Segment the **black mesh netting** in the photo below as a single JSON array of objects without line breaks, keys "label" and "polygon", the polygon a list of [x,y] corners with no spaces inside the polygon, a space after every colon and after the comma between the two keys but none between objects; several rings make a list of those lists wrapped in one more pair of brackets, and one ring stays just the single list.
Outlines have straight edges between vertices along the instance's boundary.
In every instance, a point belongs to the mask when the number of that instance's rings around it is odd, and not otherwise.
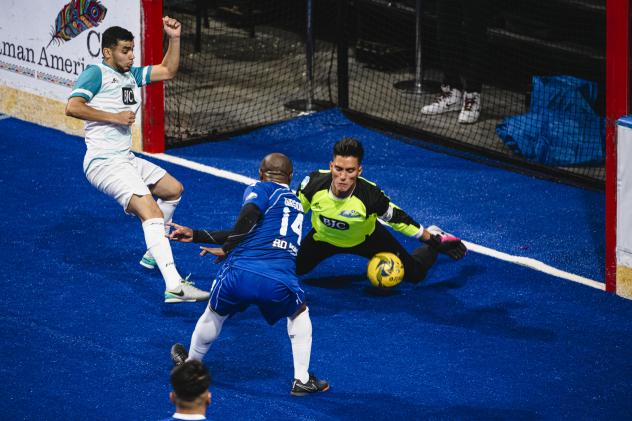
[{"label": "black mesh netting", "polygon": [[[299,114],[283,105],[289,102],[306,98],[306,80],[305,37],[306,15],[304,1],[206,1],[192,2],[166,0],[163,12],[179,19],[183,25],[181,64],[177,78],[166,85],[165,128],[168,147],[193,139],[210,138],[292,118]],[[314,95],[330,101],[330,87],[335,86],[335,67],[331,67],[333,56],[332,44],[319,38],[314,61]],[[323,18],[334,24],[335,20],[325,8],[321,14],[319,6],[319,23]]]},{"label": "black mesh netting", "polygon": [[[523,0],[517,3],[497,0],[355,0],[314,0],[314,33],[317,41],[314,62],[314,98],[330,101],[348,111],[399,128],[409,129],[431,138],[541,168],[549,168],[602,185],[604,170],[605,0]],[[195,139],[211,138],[291,118],[299,114],[285,106],[289,101],[307,97],[305,45],[306,1],[165,1],[165,12],[182,20],[184,29],[181,69],[176,79],[166,85],[166,130],[168,147]],[[337,66],[336,45],[348,46],[347,66]],[[420,44],[416,43],[416,8],[421,5]],[[450,85],[451,90],[440,90],[441,83]]]}]

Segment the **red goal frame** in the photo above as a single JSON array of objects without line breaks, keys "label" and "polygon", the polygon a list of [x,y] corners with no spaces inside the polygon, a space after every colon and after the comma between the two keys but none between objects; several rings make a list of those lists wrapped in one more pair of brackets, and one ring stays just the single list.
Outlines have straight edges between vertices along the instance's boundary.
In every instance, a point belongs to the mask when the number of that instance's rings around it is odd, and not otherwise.
[{"label": "red goal frame", "polygon": [[[616,293],[616,219],[617,152],[616,143],[616,121],[630,112],[630,0],[606,0],[606,128],[605,235],[605,277],[606,291]],[[144,87],[144,105],[142,113],[142,127],[143,151],[151,153],[161,153],[165,151],[164,87],[162,82]],[[141,0],[142,64],[161,62],[163,57],[163,44],[162,21],[163,5],[162,0]]]},{"label": "red goal frame", "polygon": [[606,201],[605,218],[605,270],[606,292],[616,293],[616,236],[617,214],[616,210],[617,174],[616,122],[621,117],[630,114],[630,0],[606,0],[606,163],[605,167],[606,171],[605,197]]},{"label": "red goal frame", "polygon": [[[161,153],[165,151],[164,89],[163,83],[155,83],[144,87],[144,104],[142,112],[142,150],[150,153]],[[163,5],[162,0],[141,0],[141,36],[143,41],[142,48],[142,61],[143,65],[162,62],[163,56],[163,30],[162,21]]]}]

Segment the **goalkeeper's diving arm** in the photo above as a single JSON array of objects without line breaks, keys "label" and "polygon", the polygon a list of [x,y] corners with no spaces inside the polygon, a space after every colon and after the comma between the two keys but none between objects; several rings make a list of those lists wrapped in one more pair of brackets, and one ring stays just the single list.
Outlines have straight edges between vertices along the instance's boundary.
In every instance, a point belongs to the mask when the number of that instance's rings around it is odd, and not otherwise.
[{"label": "goalkeeper's diving arm", "polygon": [[439,252],[447,255],[455,260],[462,259],[467,253],[467,248],[458,237],[444,233],[436,233],[430,232],[418,224],[405,212],[393,204],[389,204],[388,210],[378,219],[388,224],[394,229],[406,235],[417,238]]}]

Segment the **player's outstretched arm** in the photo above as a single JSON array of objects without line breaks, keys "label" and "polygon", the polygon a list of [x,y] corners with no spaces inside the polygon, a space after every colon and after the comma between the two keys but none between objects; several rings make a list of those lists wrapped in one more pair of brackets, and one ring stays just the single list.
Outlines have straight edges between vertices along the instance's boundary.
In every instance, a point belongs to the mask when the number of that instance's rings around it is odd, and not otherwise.
[{"label": "player's outstretched arm", "polygon": [[166,237],[173,241],[186,242],[214,244],[224,244],[227,239],[232,232],[233,231],[227,230],[212,231],[206,230],[196,230],[171,222],[166,224],[173,229]]},{"label": "player's outstretched arm", "polygon": [[200,256],[205,256],[206,254],[210,254],[216,256],[215,263],[219,263],[220,262],[226,258],[228,253],[221,248],[212,248],[201,246],[200,245],[201,253],[200,251]]},{"label": "player's outstretched arm", "polygon": [[403,210],[393,203],[387,202],[388,206],[386,212],[378,217],[381,221],[386,223],[395,230],[409,237],[416,237],[423,241],[429,239],[429,233],[420,230],[420,224],[418,223]]},{"label": "player's outstretched arm", "polygon": [[131,111],[125,111],[117,113],[111,113],[94,109],[88,105],[85,98],[74,96],[69,99],[66,105],[65,112],[66,115],[83,120],[104,122],[129,126],[135,123],[135,113]]},{"label": "player's outstretched arm", "polygon": [[184,226],[171,222],[165,224],[172,228],[171,232],[165,236],[173,241],[186,242],[193,242],[193,231],[191,228]]},{"label": "player's outstretched arm", "polygon": [[455,260],[463,258],[467,253],[467,248],[458,237],[443,232],[438,233],[424,229],[405,212],[392,203],[389,203],[387,211],[378,218],[391,226],[391,227],[405,235],[414,236],[439,252],[448,256]]},{"label": "player's outstretched arm", "polygon": [[225,259],[228,254],[243,240],[256,224],[262,216],[260,209],[254,203],[248,203],[243,206],[233,229],[225,231],[193,231],[193,241],[198,242],[215,243],[222,244],[222,248],[212,248],[201,246],[200,256],[204,256],[207,254],[211,254],[217,257],[215,262],[218,263]]},{"label": "player's outstretched arm", "polygon": [[161,63],[153,66],[152,65],[150,77],[151,82],[157,82],[172,79],[176,74],[179,68],[180,52],[181,23],[175,19],[165,15],[163,18],[163,31],[168,35],[169,42],[167,51]]}]

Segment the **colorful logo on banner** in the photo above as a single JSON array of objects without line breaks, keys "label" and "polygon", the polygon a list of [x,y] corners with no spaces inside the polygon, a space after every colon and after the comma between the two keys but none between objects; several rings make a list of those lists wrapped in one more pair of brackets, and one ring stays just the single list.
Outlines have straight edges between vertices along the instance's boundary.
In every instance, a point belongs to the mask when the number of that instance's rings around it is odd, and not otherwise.
[{"label": "colorful logo on banner", "polygon": [[61,9],[56,18],[51,33],[51,39],[47,47],[54,42],[58,45],[75,37],[87,29],[93,28],[99,25],[105,17],[108,9],[98,0],[72,0]]}]

